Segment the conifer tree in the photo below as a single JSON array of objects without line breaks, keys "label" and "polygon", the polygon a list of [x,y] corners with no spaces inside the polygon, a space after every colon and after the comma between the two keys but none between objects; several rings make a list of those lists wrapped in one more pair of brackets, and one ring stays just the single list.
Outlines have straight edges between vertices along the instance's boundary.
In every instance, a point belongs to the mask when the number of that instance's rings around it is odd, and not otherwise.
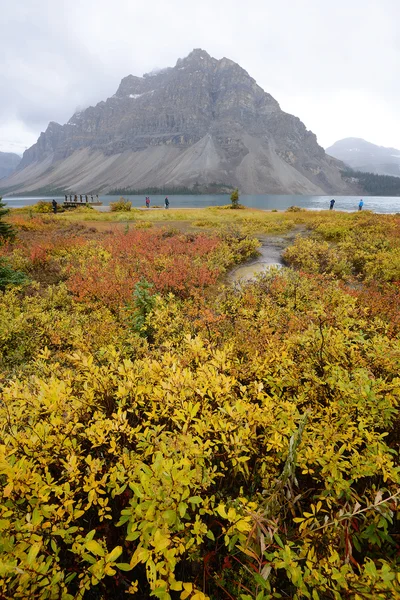
[{"label": "conifer tree", "polygon": [[231,207],[232,209],[236,209],[239,208],[239,192],[237,188],[232,192],[230,199],[231,199]]},{"label": "conifer tree", "polygon": [[9,239],[13,239],[15,236],[15,232],[13,227],[9,224],[3,221],[3,217],[9,213],[9,209],[7,209],[5,203],[4,204],[0,195],[0,245],[5,240]]}]

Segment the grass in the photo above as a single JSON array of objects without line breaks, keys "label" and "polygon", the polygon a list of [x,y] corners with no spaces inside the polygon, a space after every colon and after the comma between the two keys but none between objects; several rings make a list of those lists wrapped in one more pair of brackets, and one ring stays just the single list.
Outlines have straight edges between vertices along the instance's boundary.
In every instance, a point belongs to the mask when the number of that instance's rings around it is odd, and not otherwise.
[{"label": "grass", "polygon": [[[205,231],[220,229],[231,229],[233,233],[260,235],[265,234],[283,234],[297,227],[315,230],[319,227],[336,227],[347,226],[349,222],[371,224],[379,218],[380,223],[391,216],[377,215],[367,211],[353,213],[334,211],[326,211],[276,212],[247,208],[240,210],[227,210],[222,207],[210,207],[208,208],[180,209],[161,210],[156,209],[144,210],[134,208],[128,212],[103,212],[92,210],[87,212],[75,211],[70,211],[50,217],[62,222],[75,223],[83,223],[88,226],[94,226],[99,229],[112,228],[118,226],[141,227],[152,227],[173,226],[182,230]],[[31,215],[30,206],[23,209],[11,210],[11,214]]]},{"label": "grass", "polygon": [[58,218],[71,222],[122,223],[149,223],[161,226],[170,225],[181,226],[185,225],[198,230],[202,229],[207,230],[212,228],[239,227],[248,233],[263,232],[284,233],[293,227],[293,219],[286,219],[284,213],[268,213],[263,211],[251,209],[244,209],[239,211],[225,210],[215,207],[208,208],[157,210],[143,210],[133,209],[129,212],[113,213],[105,213],[94,211],[87,214],[77,214],[71,213],[60,215]]}]

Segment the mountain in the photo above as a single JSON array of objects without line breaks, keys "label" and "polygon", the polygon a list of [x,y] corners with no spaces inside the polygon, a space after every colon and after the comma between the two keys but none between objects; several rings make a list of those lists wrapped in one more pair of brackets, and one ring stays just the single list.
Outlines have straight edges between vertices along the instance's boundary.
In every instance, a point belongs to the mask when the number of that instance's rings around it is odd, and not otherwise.
[{"label": "mountain", "polygon": [[0,152],[0,179],[9,175],[15,171],[21,161],[21,157],[17,154],[13,153]]},{"label": "mountain", "polygon": [[316,136],[296,117],[283,112],[274,98],[262,90],[243,68],[227,58],[217,60],[201,49],[196,49],[172,67],[138,77],[130,75],[122,80],[114,96],[73,116],[64,126],[52,121],[34,145],[25,152],[17,172],[1,184],[11,193],[59,190],[78,193],[105,192],[114,189],[145,189],[149,187],[194,187],[201,190],[209,185],[234,186],[247,193],[288,193],[295,194],[348,193],[352,189],[341,177],[338,161],[326,155],[317,142]]},{"label": "mountain", "polygon": [[400,177],[400,150],[376,145],[360,138],[346,138],[336,142],[330,147],[326,149],[326,153],[345,163],[353,169],[364,172],[369,172],[381,175],[388,175]]}]

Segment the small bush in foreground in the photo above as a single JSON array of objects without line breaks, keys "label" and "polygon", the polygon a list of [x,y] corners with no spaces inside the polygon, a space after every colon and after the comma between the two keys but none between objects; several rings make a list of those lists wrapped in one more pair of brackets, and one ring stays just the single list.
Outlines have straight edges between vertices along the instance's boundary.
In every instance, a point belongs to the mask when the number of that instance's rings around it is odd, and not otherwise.
[{"label": "small bush in foreground", "polygon": [[112,212],[127,212],[131,211],[132,205],[132,203],[126,199],[122,197],[117,201],[112,203],[110,203],[110,208]]},{"label": "small bush in foreground", "polygon": [[27,276],[23,273],[19,271],[16,271],[10,267],[10,266],[4,259],[0,257],[0,290],[3,292],[8,285],[15,286],[21,285],[28,282]]},{"label": "small bush in foreground", "polygon": [[286,210],[286,212],[305,212],[305,209],[302,208],[294,205],[289,207]]},{"label": "small bush in foreground", "polygon": [[233,209],[237,209],[239,205],[239,192],[237,188],[236,188],[232,193],[230,197],[231,203],[231,208]]}]

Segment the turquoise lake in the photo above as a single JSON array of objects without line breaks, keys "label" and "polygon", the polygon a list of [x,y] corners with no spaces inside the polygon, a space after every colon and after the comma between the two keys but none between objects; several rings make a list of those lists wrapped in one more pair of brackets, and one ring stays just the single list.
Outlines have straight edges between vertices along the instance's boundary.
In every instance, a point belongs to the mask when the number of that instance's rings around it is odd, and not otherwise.
[{"label": "turquoise lake", "polygon": [[[308,196],[286,195],[240,195],[240,202],[248,207],[269,210],[275,209],[284,210],[293,205],[312,210],[325,210],[329,208],[329,202],[333,197],[336,201],[335,210],[344,211],[358,211],[358,204],[361,196]],[[229,204],[229,195],[169,195],[170,208],[203,208],[209,206],[217,206]],[[400,197],[367,197],[363,196],[365,210],[370,210],[377,213],[395,213],[400,212]],[[9,208],[18,208],[35,204],[40,198],[50,202],[53,197],[20,197],[11,198],[3,197]],[[132,201],[132,207],[145,207],[145,196],[123,196]],[[165,195],[150,196],[152,207],[158,206],[163,208]],[[105,207],[120,197],[118,196],[100,196],[99,197]],[[56,201],[63,202],[65,197],[55,197]]]}]

